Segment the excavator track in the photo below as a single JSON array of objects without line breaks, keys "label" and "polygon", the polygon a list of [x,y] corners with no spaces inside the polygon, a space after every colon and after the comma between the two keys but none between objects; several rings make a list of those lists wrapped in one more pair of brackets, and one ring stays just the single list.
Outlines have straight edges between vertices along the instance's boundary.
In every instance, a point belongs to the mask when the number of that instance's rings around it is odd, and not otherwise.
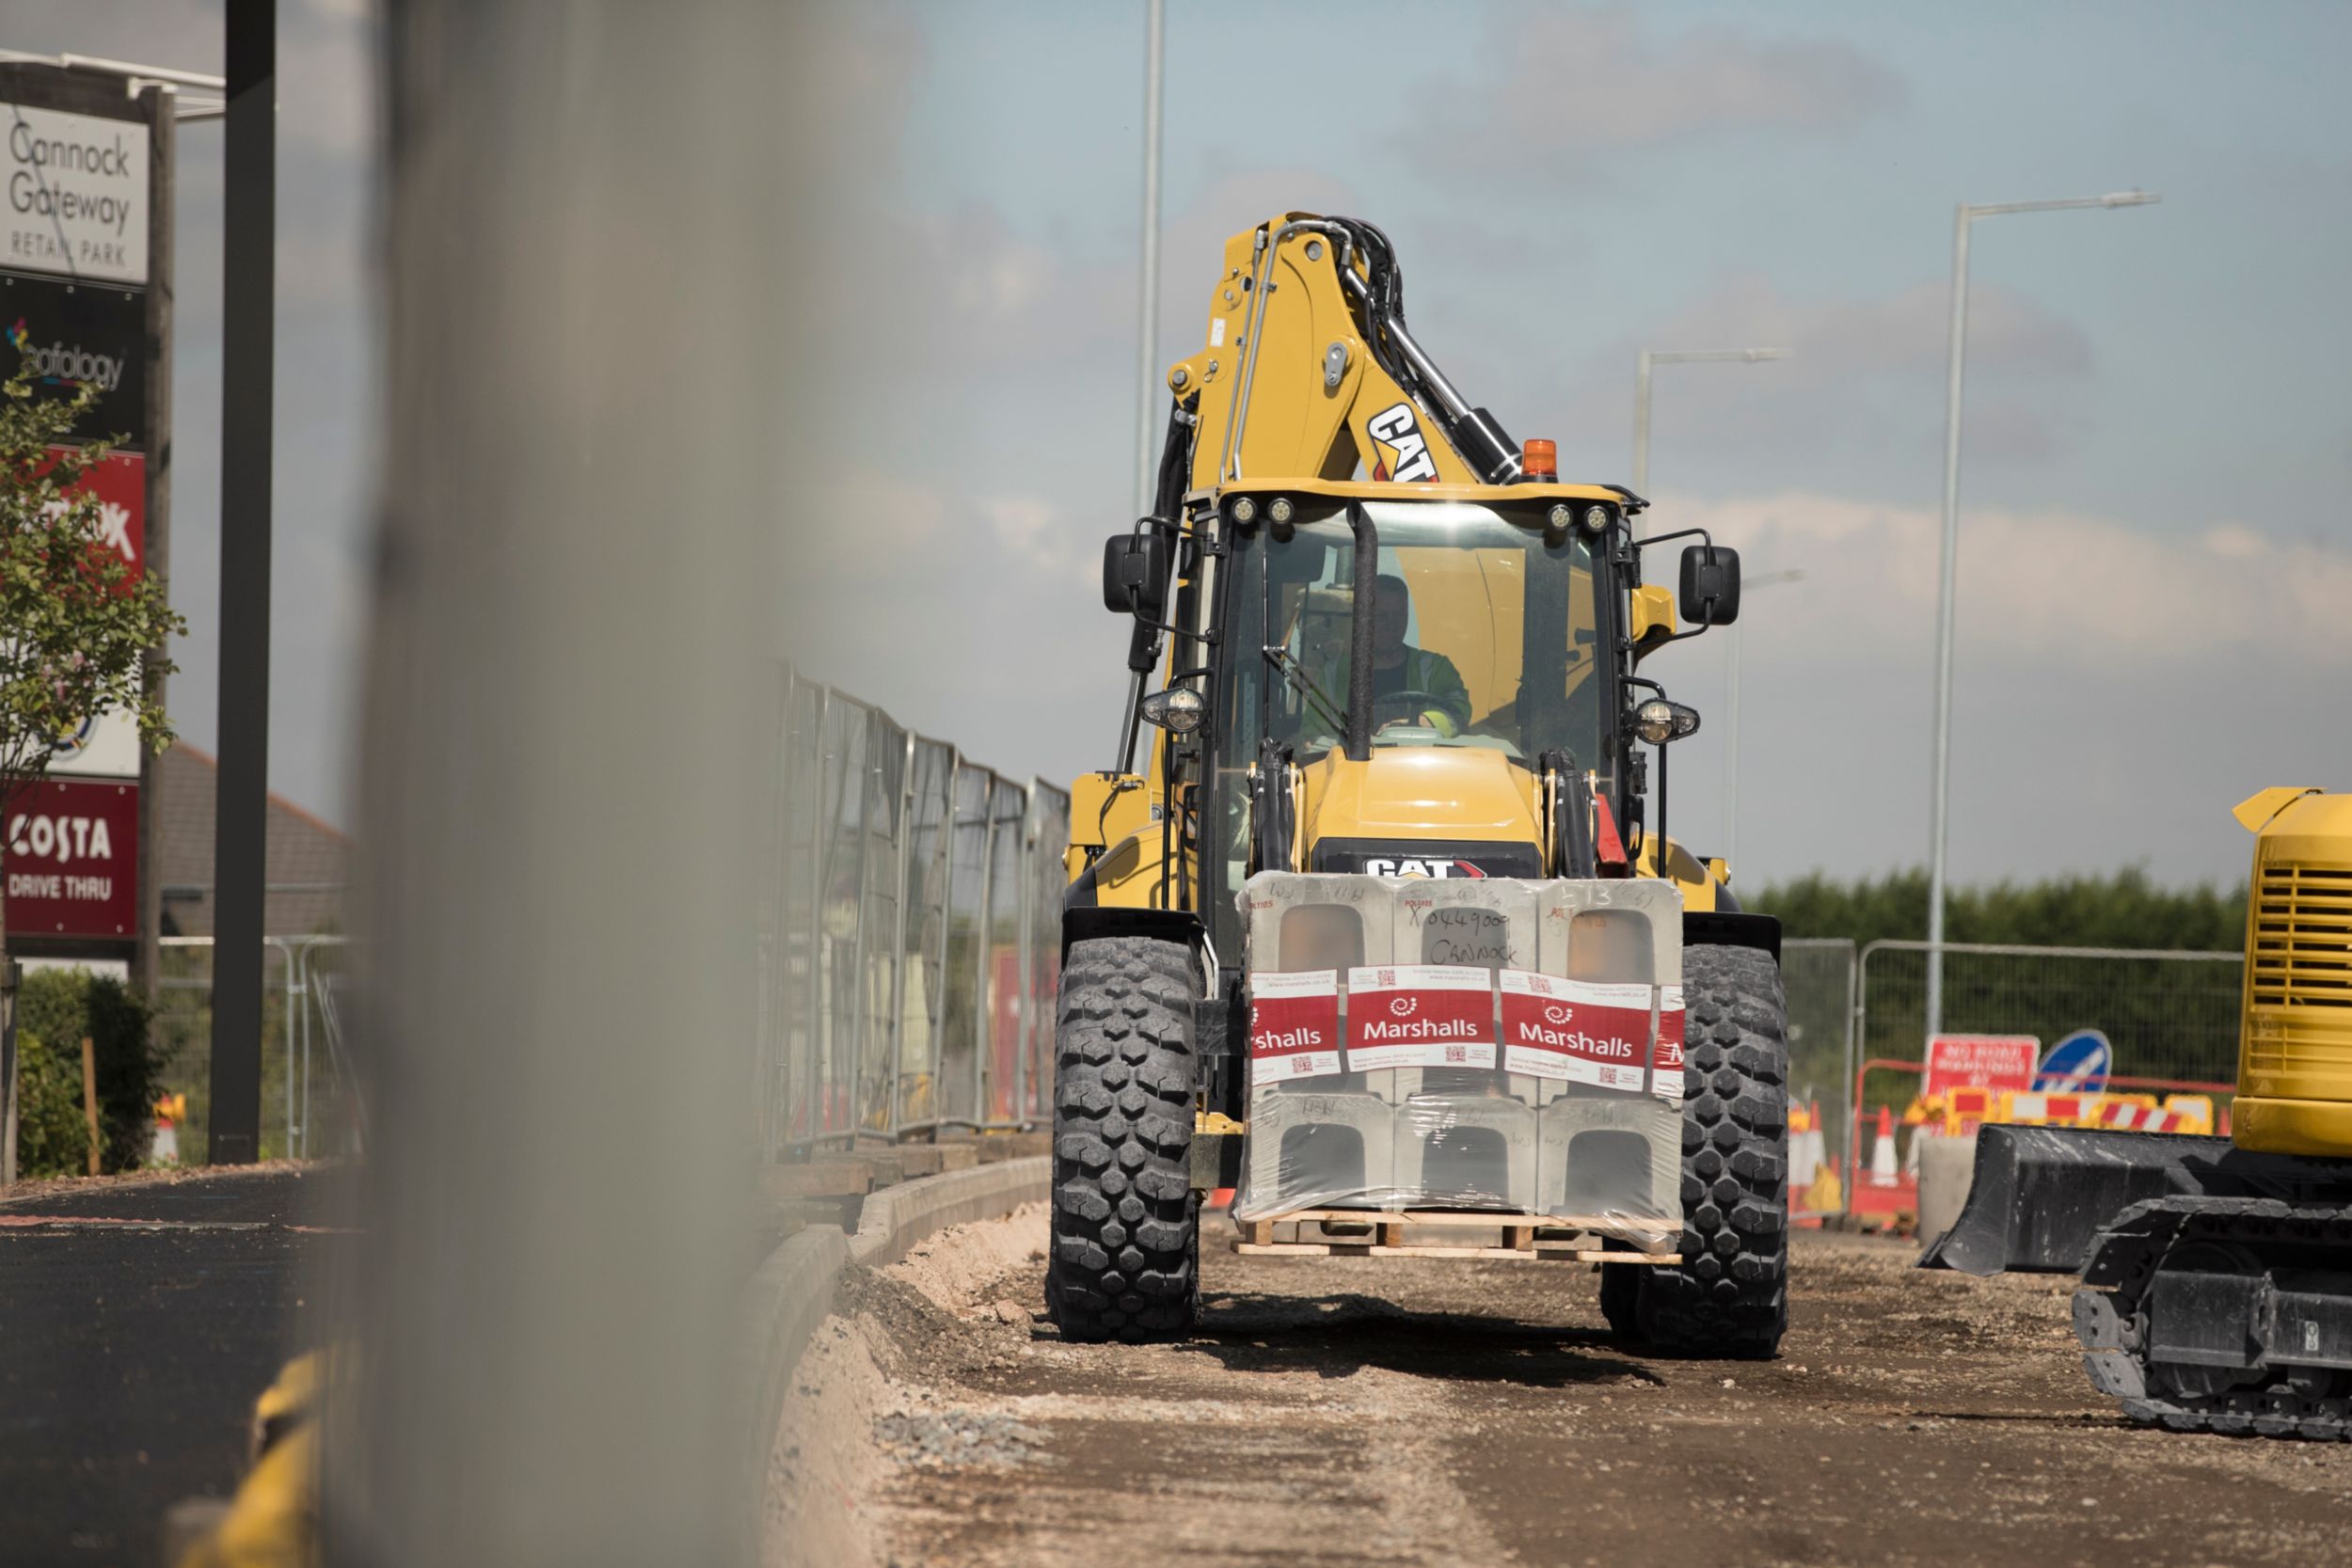
[{"label": "excavator track", "polygon": [[2273,1257],[2291,1250],[2352,1257],[2352,1207],[2264,1198],[2184,1196],[2143,1201],[2125,1210],[2095,1239],[2073,1305],[2075,1330],[2093,1386],[2121,1401],[2125,1417],[2136,1423],[2176,1431],[2327,1441],[2352,1441],[2352,1401],[2334,1391],[2352,1387],[2352,1373],[2287,1368],[2248,1373],[2245,1386],[2212,1391],[2187,1392],[2179,1386],[2183,1370],[2152,1358],[2147,1307],[2150,1292],[2176,1247],[2201,1243]]}]

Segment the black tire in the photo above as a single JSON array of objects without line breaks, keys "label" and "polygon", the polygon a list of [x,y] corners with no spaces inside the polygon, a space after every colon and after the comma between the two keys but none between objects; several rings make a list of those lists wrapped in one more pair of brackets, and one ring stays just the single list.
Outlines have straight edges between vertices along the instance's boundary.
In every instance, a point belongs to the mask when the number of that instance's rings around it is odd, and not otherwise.
[{"label": "black tire", "polygon": [[1191,1002],[1200,983],[1198,968],[1184,943],[1123,936],[1073,942],[1062,972],[1057,1022],[1052,1239],[1046,1276],[1047,1313],[1069,1340],[1150,1342],[1185,1338],[1198,1316],[1199,1207],[1190,1184],[1189,1149],[1194,1122],[1195,1072]]},{"label": "black tire", "polygon": [[1680,1265],[1643,1268],[1638,1316],[1643,1338],[1654,1348],[1670,1353],[1733,1359],[1769,1359],[1775,1356],[1787,1325],[1788,1230],[1786,1097],[1786,1005],[1779,968],[1768,952],[1696,943],[1684,949],[1686,1038]]}]

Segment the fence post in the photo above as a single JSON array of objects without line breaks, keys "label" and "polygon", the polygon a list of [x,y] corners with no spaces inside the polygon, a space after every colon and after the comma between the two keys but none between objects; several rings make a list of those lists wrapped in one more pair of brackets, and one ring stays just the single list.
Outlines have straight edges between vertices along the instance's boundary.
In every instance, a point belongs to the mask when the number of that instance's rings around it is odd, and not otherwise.
[{"label": "fence post", "polygon": [[909,958],[907,942],[909,874],[915,799],[917,738],[912,730],[905,732],[897,834],[896,895],[893,901],[897,928],[894,938],[895,958],[890,1004],[890,1049],[886,1064],[889,1077],[887,1130],[895,1139],[900,1131],[904,1010]]}]

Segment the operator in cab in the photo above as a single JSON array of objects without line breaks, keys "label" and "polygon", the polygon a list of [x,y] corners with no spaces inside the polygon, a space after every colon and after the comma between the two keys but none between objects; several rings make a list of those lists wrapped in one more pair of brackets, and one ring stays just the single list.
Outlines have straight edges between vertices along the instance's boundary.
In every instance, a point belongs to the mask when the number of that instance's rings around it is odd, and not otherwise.
[{"label": "operator in cab", "polygon": [[1383,573],[1377,579],[1375,614],[1372,725],[1376,730],[1399,724],[1426,726],[1446,739],[1457,736],[1470,721],[1470,704],[1468,689],[1454,662],[1443,655],[1413,646],[1406,641],[1411,610],[1408,587],[1402,577]]}]

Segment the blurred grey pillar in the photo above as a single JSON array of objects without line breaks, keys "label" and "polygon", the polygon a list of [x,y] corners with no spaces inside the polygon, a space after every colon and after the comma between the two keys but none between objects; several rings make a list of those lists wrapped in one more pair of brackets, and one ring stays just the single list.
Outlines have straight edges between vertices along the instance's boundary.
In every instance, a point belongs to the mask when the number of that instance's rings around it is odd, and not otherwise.
[{"label": "blurred grey pillar", "polygon": [[633,0],[409,0],[388,12],[387,437],[361,765],[365,955],[359,1029],[379,1132],[361,1178],[365,1212],[335,1309],[357,1333],[358,1389],[331,1412],[325,1504],[330,1561],[366,1564],[707,1563],[743,1555],[754,1505],[737,1365],[739,1289],[752,1263],[756,867],[778,498],[771,494],[789,277],[776,256],[786,170],[776,106],[792,89],[785,9],[758,1],[644,6]]}]

